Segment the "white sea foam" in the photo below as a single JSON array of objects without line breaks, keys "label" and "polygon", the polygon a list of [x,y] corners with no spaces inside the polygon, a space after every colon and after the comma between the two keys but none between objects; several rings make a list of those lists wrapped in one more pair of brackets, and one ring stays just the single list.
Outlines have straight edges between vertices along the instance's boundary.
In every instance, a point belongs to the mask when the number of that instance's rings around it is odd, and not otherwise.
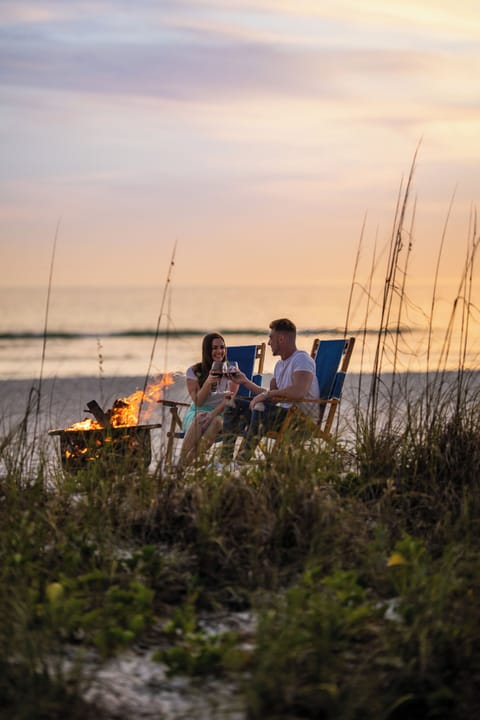
[{"label": "white sea foam", "polygon": [[[147,373],[182,372],[200,357],[201,339],[204,333],[216,330],[224,333],[228,345],[253,344],[268,340],[268,322],[277,317],[290,317],[298,326],[298,347],[310,351],[314,337],[343,337],[346,320],[349,288],[328,284],[321,287],[255,288],[173,288],[159,321],[162,293],[161,288],[52,288],[46,324],[46,289],[0,289],[0,380],[37,378],[40,373],[44,339],[46,340],[43,368],[43,378],[112,376],[143,376]],[[449,314],[436,312],[430,342],[426,315],[409,307],[400,324],[402,332],[389,334],[387,351],[383,359],[385,370],[394,357],[398,369],[417,371],[426,369],[428,344],[430,368],[435,368],[441,356]],[[377,319],[372,315],[365,323],[364,298],[355,296],[350,313],[347,332],[359,338],[349,368],[354,371],[369,371],[372,367],[377,337]],[[480,351],[480,336],[471,318],[466,359],[467,367],[476,367]],[[454,326],[448,367],[456,367],[462,346],[458,339],[458,328]],[[267,349],[265,371],[272,372],[275,360]],[[428,295],[423,293],[423,307],[428,306]],[[369,332],[363,335],[363,325],[369,326]]]}]

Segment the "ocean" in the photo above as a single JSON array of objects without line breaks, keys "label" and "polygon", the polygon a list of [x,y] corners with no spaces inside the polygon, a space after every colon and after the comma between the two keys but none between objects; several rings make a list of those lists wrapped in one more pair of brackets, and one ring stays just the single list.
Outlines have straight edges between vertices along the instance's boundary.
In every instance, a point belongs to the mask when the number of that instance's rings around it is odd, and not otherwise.
[{"label": "ocean", "polygon": [[[162,288],[52,288],[46,314],[47,294],[45,289],[0,289],[0,441],[30,416],[29,436],[39,455],[55,461],[58,437],[48,436],[48,430],[63,428],[91,416],[86,408],[88,401],[95,400],[107,411],[118,398],[128,398],[168,372],[173,382],[164,393],[165,398],[189,402],[185,379],[185,369],[200,359],[202,336],[212,330],[223,332],[228,346],[267,342],[269,321],[286,316],[295,322],[298,328],[297,347],[309,351],[315,338],[339,338],[355,334],[356,342],[344,388],[340,418],[345,431],[353,427],[355,408],[368,394],[378,337],[378,325],[373,313],[365,320],[364,298],[354,298],[349,312],[349,291],[333,285],[320,288],[229,288],[171,287],[166,295]],[[472,318],[467,343],[462,342],[463,335],[454,322],[449,335],[449,314],[437,316],[430,332],[425,312],[412,303],[396,329],[385,334],[382,343],[381,367],[387,394],[391,380],[386,375],[395,366],[395,377],[403,377],[413,384],[413,391],[417,396],[425,385],[427,367],[433,370],[440,361],[444,369],[455,370],[460,366],[478,370],[479,334]],[[161,423],[163,429],[152,431],[156,459],[163,457],[168,419],[164,406],[155,403],[143,407],[141,422]],[[267,385],[276,360],[267,346],[263,385]],[[446,336],[451,337],[448,357],[444,353]]]},{"label": "ocean", "polygon": [[[45,323],[47,328],[43,369],[43,377],[114,376],[138,376],[146,373],[151,364],[151,373],[180,372],[200,358],[201,339],[205,333],[215,330],[224,333],[228,345],[252,344],[268,340],[268,322],[277,317],[292,317],[299,327],[299,345],[309,350],[315,334],[336,336],[342,332],[346,303],[345,292],[337,289],[326,293],[313,288],[266,289],[258,288],[172,288],[166,295],[162,288],[52,288],[46,322],[46,289],[0,289],[0,379],[22,379],[38,377],[41,369]],[[267,365],[273,366],[271,355],[267,352]]]},{"label": "ocean", "polygon": [[[365,295],[354,296],[348,311],[350,289],[333,284],[316,287],[256,287],[252,288],[218,287],[170,287],[166,294],[164,288],[52,288],[47,309],[47,288],[0,288],[0,381],[42,378],[141,376],[182,372],[200,358],[201,339],[205,333],[215,330],[224,334],[227,345],[250,344],[268,341],[268,323],[274,318],[289,317],[296,323],[298,330],[298,347],[310,351],[314,337],[342,337],[344,333],[358,336],[350,367],[351,372],[371,371],[378,334],[378,322],[372,313],[365,319]],[[459,329],[454,330],[446,364],[443,353],[449,318],[448,308],[436,317],[430,338],[425,311],[412,301],[407,307],[398,332],[394,331],[385,344],[386,350],[382,363],[386,371],[394,362],[398,370],[424,371],[440,362],[455,370],[460,360],[468,367],[477,368],[480,349],[478,327],[470,327],[468,348],[464,348]],[[265,370],[271,373],[275,360],[267,348]],[[423,290],[424,307],[428,307],[428,287]]]}]

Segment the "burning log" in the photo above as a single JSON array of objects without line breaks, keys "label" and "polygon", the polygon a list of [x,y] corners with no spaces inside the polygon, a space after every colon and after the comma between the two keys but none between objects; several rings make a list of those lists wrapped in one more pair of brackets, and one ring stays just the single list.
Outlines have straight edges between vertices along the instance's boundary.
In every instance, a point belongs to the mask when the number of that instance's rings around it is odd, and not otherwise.
[{"label": "burning log", "polygon": [[87,403],[87,412],[90,412],[101,427],[106,427],[110,426],[119,427],[129,425],[134,425],[138,418],[136,405],[132,405],[127,399],[116,399],[113,404],[111,409],[105,412],[95,399]]},{"label": "burning log", "polygon": [[109,415],[105,413],[101,407],[95,399],[87,403],[88,412],[90,412],[95,418],[98,423],[103,427],[109,426],[110,422]]}]

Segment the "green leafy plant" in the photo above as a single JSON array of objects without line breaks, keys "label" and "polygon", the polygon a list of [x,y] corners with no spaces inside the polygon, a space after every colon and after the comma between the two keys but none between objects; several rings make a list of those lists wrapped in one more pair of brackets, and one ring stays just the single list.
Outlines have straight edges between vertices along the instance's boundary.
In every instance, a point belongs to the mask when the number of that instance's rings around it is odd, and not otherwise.
[{"label": "green leafy plant", "polygon": [[195,607],[198,594],[194,593],[189,596],[184,604],[175,610],[171,619],[164,626],[164,632],[170,646],[159,650],[153,655],[155,661],[165,663],[170,674],[186,674],[194,676],[208,675],[243,670],[247,665],[250,659],[250,653],[240,647],[240,637],[238,633],[230,632],[211,633],[201,628],[197,618]]}]

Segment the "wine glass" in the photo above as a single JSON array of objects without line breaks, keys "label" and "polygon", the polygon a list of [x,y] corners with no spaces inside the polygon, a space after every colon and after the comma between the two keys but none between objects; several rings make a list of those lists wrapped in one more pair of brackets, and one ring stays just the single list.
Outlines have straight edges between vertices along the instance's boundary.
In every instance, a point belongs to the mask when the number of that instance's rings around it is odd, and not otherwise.
[{"label": "wine glass", "polygon": [[239,366],[237,361],[229,361],[225,364],[227,364],[227,373],[226,373],[229,377],[233,378],[238,374],[239,370]]},{"label": "wine glass", "polygon": [[223,362],[223,370],[224,376],[227,382],[223,392],[224,397],[228,405],[234,405],[233,401],[233,397],[236,393],[237,387],[234,382],[233,378],[239,371],[238,362],[234,361],[227,361],[229,360]]},{"label": "wine glass", "polygon": [[[220,380],[223,376],[224,372],[224,361],[213,361],[211,368],[211,375]],[[221,391],[218,390],[219,382],[216,382],[211,384],[211,393],[215,394]]]}]

